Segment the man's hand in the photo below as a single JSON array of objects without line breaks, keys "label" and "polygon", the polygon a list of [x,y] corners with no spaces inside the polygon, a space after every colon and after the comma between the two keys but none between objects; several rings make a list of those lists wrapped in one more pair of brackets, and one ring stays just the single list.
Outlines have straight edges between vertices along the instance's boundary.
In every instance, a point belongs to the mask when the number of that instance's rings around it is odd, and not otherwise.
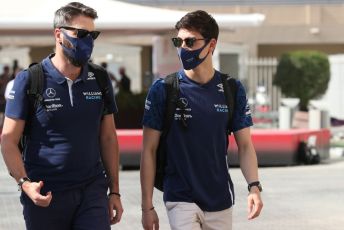
[{"label": "man's hand", "polygon": [[49,191],[45,196],[40,194],[40,191],[43,186],[43,181],[35,182],[31,182],[27,181],[22,184],[22,189],[33,202],[36,205],[42,207],[47,207],[49,206],[52,199],[52,193]]},{"label": "man's hand", "polygon": [[263,207],[263,203],[260,196],[260,192],[257,187],[252,187],[250,192],[248,196],[248,219],[250,220],[255,218],[259,216],[261,211]]},{"label": "man's hand", "polygon": [[142,225],[144,229],[145,230],[159,230],[159,219],[157,214],[155,210],[153,209],[151,210],[143,210],[142,213]]},{"label": "man's hand", "polygon": [[[123,210],[121,202],[120,197],[116,195],[110,195],[108,200],[109,214],[110,221],[111,225],[116,224],[120,221],[124,210]],[[114,212],[115,209],[115,214]]]}]

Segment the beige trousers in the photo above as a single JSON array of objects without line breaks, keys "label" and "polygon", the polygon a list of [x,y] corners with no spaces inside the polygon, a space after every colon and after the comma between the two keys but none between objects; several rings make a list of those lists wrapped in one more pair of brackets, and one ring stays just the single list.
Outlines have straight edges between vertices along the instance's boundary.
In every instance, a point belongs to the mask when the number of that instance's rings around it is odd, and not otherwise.
[{"label": "beige trousers", "polygon": [[170,226],[172,230],[232,230],[232,208],[226,209],[222,211],[214,212],[205,212],[200,209],[195,203],[179,202],[166,202],[165,207],[166,205],[167,215],[169,219]]}]

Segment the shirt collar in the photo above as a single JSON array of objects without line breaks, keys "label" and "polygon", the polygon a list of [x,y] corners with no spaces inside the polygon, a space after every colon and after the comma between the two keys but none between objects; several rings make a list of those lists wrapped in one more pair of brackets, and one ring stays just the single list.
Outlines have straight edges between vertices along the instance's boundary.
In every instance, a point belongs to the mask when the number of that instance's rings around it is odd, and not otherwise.
[{"label": "shirt collar", "polygon": [[204,87],[207,87],[218,84],[219,81],[221,81],[220,72],[216,70],[215,71],[213,76],[211,80],[208,82],[204,84],[201,84],[191,79],[186,75],[184,70],[182,68],[179,72],[179,80],[181,80],[192,84],[197,85]]},{"label": "shirt collar", "polygon": [[[42,61],[43,68],[58,84],[62,84],[63,83],[66,81],[65,77],[53,64],[51,60],[51,58],[55,56],[55,53],[52,53]],[[81,81],[85,82],[87,80],[88,74],[88,64],[86,63],[82,68],[80,75],[78,77],[75,82]]]}]

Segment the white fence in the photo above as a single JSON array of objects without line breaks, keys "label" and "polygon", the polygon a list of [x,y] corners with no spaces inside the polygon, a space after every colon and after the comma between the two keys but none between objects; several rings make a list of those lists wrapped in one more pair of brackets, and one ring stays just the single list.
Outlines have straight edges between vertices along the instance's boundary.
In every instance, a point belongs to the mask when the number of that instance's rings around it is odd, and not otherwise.
[{"label": "white fence", "polygon": [[265,93],[267,97],[267,103],[272,111],[277,111],[280,104],[281,93],[280,89],[273,85],[273,78],[276,72],[276,68],[278,62],[276,58],[250,58],[242,62],[244,68],[246,68],[247,78],[246,76],[246,81],[248,97],[254,99],[256,98],[258,88],[265,89]]}]

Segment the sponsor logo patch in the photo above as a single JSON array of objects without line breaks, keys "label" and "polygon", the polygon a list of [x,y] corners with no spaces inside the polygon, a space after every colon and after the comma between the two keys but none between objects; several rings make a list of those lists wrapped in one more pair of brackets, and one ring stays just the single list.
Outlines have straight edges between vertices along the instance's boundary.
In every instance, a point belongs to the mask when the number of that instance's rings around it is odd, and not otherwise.
[{"label": "sponsor logo patch", "polygon": [[228,106],[225,104],[214,104],[214,107],[216,112],[220,112],[225,113],[223,112],[228,112]]},{"label": "sponsor logo patch", "polygon": [[221,83],[217,85],[218,88],[218,92],[224,92],[223,85],[222,83]]},{"label": "sponsor logo patch", "polygon": [[94,73],[92,72],[88,72],[88,75],[87,80],[95,80]]},{"label": "sponsor logo patch", "polygon": [[83,96],[84,95],[86,100],[101,100],[102,98],[102,93],[98,91],[90,91],[88,92],[83,92]]}]

